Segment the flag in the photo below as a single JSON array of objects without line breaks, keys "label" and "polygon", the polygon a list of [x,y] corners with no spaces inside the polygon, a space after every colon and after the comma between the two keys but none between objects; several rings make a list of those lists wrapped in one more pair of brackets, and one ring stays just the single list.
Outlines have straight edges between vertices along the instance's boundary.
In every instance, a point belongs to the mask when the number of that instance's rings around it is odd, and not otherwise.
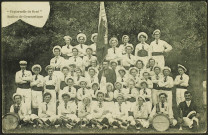
[{"label": "flag", "polygon": [[96,49],[97,59],[99,63],[102,63],[103,59],[104,60],[107,53],[108,35],[107,19],[104,5],[104,2],[100,2],[100,7],[99,18],[98,31],[97,44]]}]

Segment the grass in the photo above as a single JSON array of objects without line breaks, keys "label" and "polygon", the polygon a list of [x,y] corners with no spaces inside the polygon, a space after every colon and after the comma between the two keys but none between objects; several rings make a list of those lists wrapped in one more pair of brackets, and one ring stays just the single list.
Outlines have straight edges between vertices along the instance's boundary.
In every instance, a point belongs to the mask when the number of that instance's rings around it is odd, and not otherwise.
[{"label": "grass", "polygon": [[[122,129],[115,129],[111,128],[109,129],[101,130],[97,128],[92,128],[94,129],[88,128],[81,128],[77,127],[73,129],[68,129],[63,127],[55,128],[51,128],[45,129],[29,127],[22,127],[22,128],[9,131],[3,133],[46,133],[61,134],[65,133],[70,134],[74,133],[78,134],[83,133],[119,133],[124,134],[129,133],[127,134],[136,133],[148,133],[146,134],[154,133],[159,134],[176,133],[191,133],[195,132],[191,129],[186,128],[188,127],[184,127],[182,131],[177,130],[179,129],[178,127],[174,127],[170,128],[166,131],[162,132],[157,131],[150,127],[148,129],[142,128],[139,130],[137,130],[133,128],[127,129],[128,130]],[[204,126],[202,125],[196,133],[205,133],[205,124]]]}]

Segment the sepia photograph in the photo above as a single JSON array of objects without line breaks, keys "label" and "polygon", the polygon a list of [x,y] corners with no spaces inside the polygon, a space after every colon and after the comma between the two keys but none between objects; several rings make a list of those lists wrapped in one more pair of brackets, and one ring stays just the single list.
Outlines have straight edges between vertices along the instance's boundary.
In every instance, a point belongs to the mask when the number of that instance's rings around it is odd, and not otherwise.
[{"label": "sepia photograph", "polygon": [[3,1],[1,5],[1,67],[2,89],[2,133],[7,134],[100,134],[178,134],[203,134],[207,133],[207,1],[201,1],[42,1]]}]

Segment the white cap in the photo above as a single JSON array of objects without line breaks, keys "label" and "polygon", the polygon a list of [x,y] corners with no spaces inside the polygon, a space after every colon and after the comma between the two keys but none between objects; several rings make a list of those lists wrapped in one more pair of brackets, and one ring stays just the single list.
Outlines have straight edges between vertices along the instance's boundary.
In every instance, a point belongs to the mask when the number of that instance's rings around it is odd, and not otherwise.
[{"label": "white cap", "polygon": [[86,40],[86,35],[82,33],[81,33],[77,35],[77,42],[81,36],[82,37],[84,38],[84,43]]},{"label": "white cap", "polygon": [[148,35],[144,32],[140,32],[138,35],[138,41],[140,37],[141,36],[145,36],[146,40],[145,41],[148,39]]},{"label": "white cap", "polygon": [[32,66],[32,71],[33,73],[35,68],[39,68],[41,72],[42,69],[40,65],[38,64],[36,64]]},{"label": "white cap", "polygon": [[94,42],[94,37],[99,35],[97,34],[99,33],[93,33],[91,36],[91,41]]},{"label": "white cap", "polygon": [[61,54],[61,48],[59,45],[55,46],[54,45],[53,52],[54,54],[55,49],[59,49],[60,51],[60,56]]}]

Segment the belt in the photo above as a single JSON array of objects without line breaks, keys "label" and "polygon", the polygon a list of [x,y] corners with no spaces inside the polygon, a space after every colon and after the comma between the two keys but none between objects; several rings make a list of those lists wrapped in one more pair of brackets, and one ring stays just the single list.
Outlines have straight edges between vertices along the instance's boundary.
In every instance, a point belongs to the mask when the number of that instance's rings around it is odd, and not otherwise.
[{"label": "belt", "polygon": [[46,85],[46,89],[53,90],[55,89],[55,86],[53,85]]},{"label": "belt", "polygon": [[127,101],[131,102],[135,102],[136,100],[136,98],[132,97],[130,98],[128,98]]},{"label": "belt", "polygon": [[164,90],[171,91],[172,89],[172,88],[160,87],[158,87],[162,90]]},{"label": "belt", "polygon": [[18,88],[27,89],[31,88],[30,85],[29,81],[28,83],[18,84],[17,85]]},{"label": "belt", "polygon": [[97,99],[96,98],[92,98],[93,101],[97,101]]},{"label": "belt", "polygon": [[153,83],[153,89],[157,90],[161,90],[160,89],[157,83]]},{"label": "belt", "polygon": [[147,57],[148,56],[148,52],[145,50],[143,49],[137,52],[137,56],[142,57]]},{"label": "belt", "polygon": [[150,101],[150,99],[149,98],[145,98],[146,101]]},{"label": "belt", "polygon": [[185,86],[176,85],[176,88],[187,89],[189,87]]},{"label": "belt", "polygon": [[163,52],[152,52],[152,56],[156,56],[163,55]]},{"label": "belt", "polygon": [[44,88],[42,87],[32,86],[32,90],[37,91],[43,91]]}]

